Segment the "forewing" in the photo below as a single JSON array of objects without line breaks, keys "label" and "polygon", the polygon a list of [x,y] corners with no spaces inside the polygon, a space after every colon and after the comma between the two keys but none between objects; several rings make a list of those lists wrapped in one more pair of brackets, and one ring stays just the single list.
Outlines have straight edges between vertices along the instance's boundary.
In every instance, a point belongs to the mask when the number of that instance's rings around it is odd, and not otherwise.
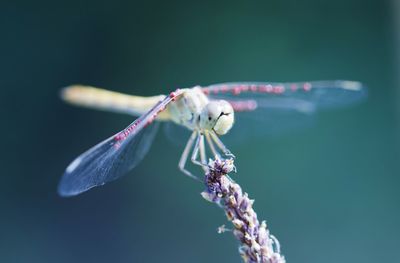
[{"label": "forewing", "polygon": [[249,100],[250,99],[257,103],[257,106],[262,107],[265,101],[271,98],[287,98],[305,101],[312,104],[318,109],[323,108],[341,107],[352,104],[366,97],[366,90],[361,83],[353,81],[333,80],[335,81],[319,81],[309,82],[287,83],[246,82],[215,84],[203,88],[204,92],[215,98],[220,98],[237,101]]},{"label": "forewing", "polygon": [[211,85],[203,88],[203,92],[208,95],[211,99],[223,99],[229,101],[235,110],[235,124],[226,137],[229,141],[230,136],[235,141],[240,140],[245,137],[256,136],[271,136],[289,132],[306,127],[313,123],[315,113],[320,109],[340,107],[353,104],[366,96],[366,90],[359,82],[347,81],[316,81],[314,82],[290,83],[266,83],[258,82],[228,83]]},{"label": "forewing", "polygon": [[73,196],[88,190],[93,187],[105,184],[122,176],[132,169],[142,160],[149,149],[158,127],[159,123],[152,123],[157,114],[163,110],[173,98],[167,97],[156,105],[148,112],[136,120],[125,129],[95,146],[76,158],[67,168],[60,182],[58,191],[61,196]]}]

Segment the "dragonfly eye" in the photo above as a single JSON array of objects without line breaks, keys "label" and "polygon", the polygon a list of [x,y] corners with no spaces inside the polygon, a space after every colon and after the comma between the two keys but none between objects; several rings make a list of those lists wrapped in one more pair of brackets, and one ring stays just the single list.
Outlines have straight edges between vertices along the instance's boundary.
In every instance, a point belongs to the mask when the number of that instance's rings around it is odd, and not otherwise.
[{"label": "dragonfly eye", "polygon": [[218,119],[213,128],[213,129],[217,134],[222,135],[226,134],[232,127],[234,122],[234,118],[233,111],[232,113],[228,113],[222,114],[221,115]]},{"label": "dragonfly eye", "polygon": [[212,101],[207,104],[202,113],[200,119],[200,128],[207,130],[214,130],[218,134],[222,135],[228,132],[232,126],[234,121],[233,110],[232,106],[226,101],[222,100]]}]

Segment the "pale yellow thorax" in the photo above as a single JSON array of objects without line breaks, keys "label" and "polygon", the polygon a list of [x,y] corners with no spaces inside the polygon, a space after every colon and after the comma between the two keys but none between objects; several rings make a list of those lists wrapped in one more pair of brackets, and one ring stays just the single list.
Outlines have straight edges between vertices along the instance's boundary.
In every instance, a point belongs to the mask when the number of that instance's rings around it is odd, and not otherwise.
[{"label": "pale yellow thorax", "polygon": [[198,129],[199,121],[199,117],[203,110],[206,105],[208,104],[209,100],[201,90],[199,87],[192,87],[194,88],[183,89],[181,95],[172,103],[167,107],[168,113],[172,121],[179,124],[184,126],[191,130]]}]

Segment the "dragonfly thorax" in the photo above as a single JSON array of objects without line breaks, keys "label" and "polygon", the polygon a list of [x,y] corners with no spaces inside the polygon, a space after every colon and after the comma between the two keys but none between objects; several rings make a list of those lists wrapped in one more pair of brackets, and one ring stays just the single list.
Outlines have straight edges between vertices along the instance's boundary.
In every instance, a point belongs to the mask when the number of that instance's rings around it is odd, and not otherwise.
[{"label": "dragonfly thorax", "polygon": [[195,88],[186,89],[182,92],[181,96],[175,101],[169,105],[170,116],[173,121],[190,129],[191,130],[209,130],[209,131],[213,130],[220,135],[226,134],[231,128],[234,122],[234,112],[230,103],[224,100],[210,100],[199,87],[193,87]]}]

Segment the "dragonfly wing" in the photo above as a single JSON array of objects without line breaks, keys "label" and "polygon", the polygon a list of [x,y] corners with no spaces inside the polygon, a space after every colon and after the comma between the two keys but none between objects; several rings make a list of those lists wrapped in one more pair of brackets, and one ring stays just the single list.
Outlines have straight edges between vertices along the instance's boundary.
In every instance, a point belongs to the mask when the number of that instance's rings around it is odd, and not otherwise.
[{"label": "dragonfly wing", "polygon": [[181,125],[175,123],[171,121],[172,122],[167,122],[163,123],[163,130],[167,139],[175,145],[184,147],[191,134],[191,131],[187,128]]},{"label": "dragonfly wing", "polygon": [[[315,114],[313,114],[315,110],[313,104],[299,100],[287,98],[270,98],[264,100],[262,107],[249,111],[235,112],[235,124],[229,132],[223,136],[223,141],[229,145],[238,145],[247,141],[251,138],[255,138],[266,137],[270,138],[282,135],[295,129],[297,131],[312,125],[314,121]],[[190,131],[186,128],[173,122],[167,122],[163,124],[163,129],[167,138],[175,145],[184,146],[187,140],[190,136]],[[253,103],[250,101],[230,101],[233,106],[237,102],[242,103]]]},{"label": "dragonfly wing", "polygon": [[366,96],[366,90],[359,82],[347,81],[317,81],[313,82],[291,83],[268,83],[256,82],[228,83],[211,85],[203,88],[203,92],[209,95],[210,99],[223,99],[229,101],[235,110],[236,124],[226,138],[233,137],[236,141],[244,135],[248,136],[267,135],[276,135],[306,127],[313,123],[315,115],[314,113],[321,109],[342,107],[359,101]]},{"label": "dragonfly wing", "polygon": [[288,98],[306,101],[312,104],[319,109],[324,108],[341,107],[352,104],[366,97],[366,89],[360,82],[339,80],[332,81],[317,81],[309,82],[287,83],[248,82],[229,83],[217,84],[202,88],[204,92],[214,98],[240,100],[249,99],[253,100],[262,107],[263,101],[268,98]]},{"label": "dragonfly wing", "polygon": [[298,131],[310,126],[314,123],[315,117],[315,106],[311,103],[300,100],[284,98],[270,98],[264,100],[257,108],[251,111],[235,111],[235,124],[226,136],[224,136],[224,140],[229,144],[243,143],[250,138],[274,138],[294,131]]},{"label": "dragonfly wing", "polygon": [[156,105],[148,112],[136,120],[125,129],[95,146],[76,158],[67,168],[59,184],[58,191],[61,196],[73,196],[88,190],[93,187],[105,184],[122,176],[135,167],[144,157],[150,147],[159,125],[158,123],[152,123],[157,114],[164,110],[172,99],[171,97],[167,97]]}]

